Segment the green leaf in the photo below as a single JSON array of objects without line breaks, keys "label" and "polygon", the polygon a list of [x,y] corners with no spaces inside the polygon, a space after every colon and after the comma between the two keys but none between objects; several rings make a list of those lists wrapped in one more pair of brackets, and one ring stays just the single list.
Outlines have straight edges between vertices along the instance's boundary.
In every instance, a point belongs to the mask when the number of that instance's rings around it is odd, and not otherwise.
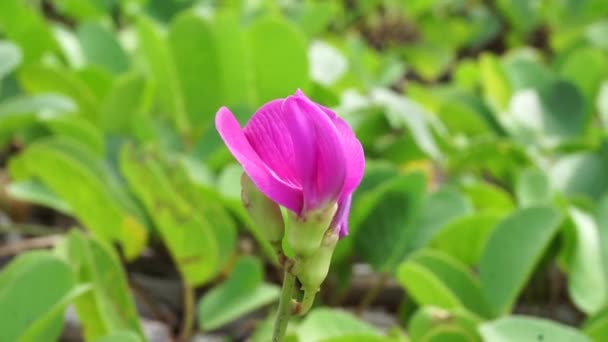
[{"label": "green leaf", "polygon": [[445,341],[440,336],[454,332],[457,336],[464,337],[463,341],[482,341],[477,332],[477,326],[481,320],[465,310],[461,310],[457,309],[449,311],[440,308],[429,306],[424,306],[417,310],[411,319],[408,324],[408,332],[412,341]]},{"label": "green leaf", "polygon": [[593,314],[597,312],[605,305],[608,300],[607,295],[608,293],[607,282],[608,277],[606,265],[603,264],[602,255],[602,248],[599,229],[597,224],[593,217],[588,213],[573,207],[568,210],[576,233],[575,246],[569,263],[568,278],[568,290],[573,301],[579,309],[588,314]]},{"label": "green leaf", "polygon": [[219,10],[214,17],[211,29],[214,36],[214,40],[217,51],[217,57],[216,66],[219,70],[222,100],[222,104],[229,107],[236,106],[241,106],[252,103],[253,70],[250,55],[252,52],[248,50],[245,30],[242,29],[239,15],[233,11],[226,10],[226,11]]},{"label": "green leaf", "polygon": [[67,215],[73,214],[73,211],[69,204],[64,201],[40,182],[34,181],[23,181],[19,182],[12,182],[7,189],[7,193],[13,198],[48,207],[56,210]]},{"label": "green leaf", "polygon": [[57,47],[56,43],[53,38],[52,34],[43,17],[31,4],[18,0],[6,0],[0,2],[0,22],[2,26],[3,35],[15,43],[22,49],[24,64],[30,63],[39,59],[44,53],[56,51]]},{"label": "green leaf", "polygon": [[111,7],[119,1],[112,0],[57,0],[57,6],[60,11],[66,15],[72,17],[79,19],[88,19],[99,18],[110,14]]},{"label": "green leaf", "polygon": [[543,108],[543,127],[546,132],[545,134],[554,136],[567,138],[579,136],[583,133],[587,122],[586,118],[584,98],[578,88],[571,83],[563,81],[557,81],[540,90],[540,95]]},{"label": "green leaf", "polygon": [[437,306],[446,309],[463,308],[484,316],[488,316],[488,307],[483,297],[479,282],[465,265],[443,253],[430,250],[424,250],[419,252],[400,265],[397,274],[398,281],[406,288],[409,295],[421,306],[428,305]]},{"label": "green leaf", "polygon": [[270,304],[278,299],[280,290],[277,286],[263,283],[263,271],[261,263],[256,259],[252,257],[242,257],[235,265],[228,279],[222,284],[213,288],[202,297],[199,303],[198,309],[199,325],[203,330],[213,330],[237,319],[242,316],[263,306]]},{"label": "green leaf", "polygon": [[479,328],[480,333],[485,341],[500,342],[525,341],[540,341],[563,342],[591,342],[588,338],[573,328],[566,326],[544,319],[522,316],[510,316],[494,321],[482,324]]},{"label": "green leaf", "polygon": [[148,104],[148,98],[151,92],[150,84],[146,82],[143,76],[137,73],[127,73],[117,77],[108,94],[104,99],[100,109],[101,121],[104,131],[127,134],[131,132],[145,120],[150,120],[145,115]]},{"label": "green leaf", "polygon": [[10,42],[4,41],[0,41],[0,80],[13,71],[21,62],[22,57],[20,48],[14,44]]},{"label": "green leaf", "polygon": [[447,188],[443,188],[435,192],[426,195],[423,201],[420,215],[415,225],[418,232],[414,238],[414,241],[418,247],[424,246],[443,230],[447,225],[460,217],[472,213],[472,208],[468,200],[461,194],[457,191]]},{"label": "green leaf", "polygon": [[415,249],[411,239],[418,233],[415,225],[423,195],[425,180],[422,174],[417,173],[398,177],[384,183],[367,196],[366,200],[361,200],[358,205],[353,211],[352,225],[357,227],[353,229],[355,250],[379,272],[392,272],[403,259]]},{"label": "green leaf", "polygon": [[[204,132],[212,122],[216,112],[222,104],[222,89],[220,85],[220,72],[218,66],[218,55],[212,30],[210,24],[197,15],[188,12],[177,17],[171,24],[169,31],[168,41],[172,54],[183,98],[185,108],[190,122],[195,127],[197,132]],[[200,82],[202,77],[205,82]]]},{"label": "green leaf", "polygon": [[282,19],[270,17],[266,17],[255,21],[247,31],[247,35],[254,73],[254,82],[256,94],[256,105],[260,105],[272,99],[283,98],[293,93],[299,88],[306,92],[309,86],[309,75],[306,43],[303,34],[290,24]]},{"label": "green leaf", "polygon": [[173,120],[176,126],[181,133],[186,134],[190,132],[190,125],[189,118],[181,84],[179,79],[177,66],[176,66],[168,44],[162,35],[159,29],[151,19],[141,16],[137,23],[137,31],[141,50],[156,86],[157,95],[165,115]]},{"label": "green leaf", "polygon": [[507,212],[511,211],[515,207],[512,199],[508,193],[502,189],[498,187],[485,182],[474,182],[476,183],[465,184],[464,189],[465,193],[469,196],[475,209],[480,211],[487,210],[491,210]]},{"label": "green leaf", "polygon": [[457,219],[447,224],[435,237],[431,243],[430,246],[446,253],[460,261],[468,265],[476,265],[479,261],[488,238],[492,230],[501,219],[503,214],[491,211],[487,211],[474,214]]},{"label": "green leaf", "polygon": [[549,170],[549,179],[551,184],[568,196],[585,195],[593,199],[599,199],[608,189],[608,178],[604,177],[605,171],[608,167],[608,163],[604,156],[589,152],[580,152],[559,157]]},{"label": "green leaf", "polygon": [[87,340],[94,340],[105,335],[125,330],[132,331],[143,339],[144,337],[135,306],[134,301],[131,296],[125,273],[116,252],[109,246],[100,241],[93,239],[88,239],[81,233],[75,230],[71,230],[63,246],[66,253],[65,257],[70,264],[80,283],[91,283],[94,290],[76,299],[75,306],[78,317],[84,328],[84,334]]},{"label": "green leaf", "polygon": [[356,334],[360,336],[380,336],[380,333],[373,327],[350,314],[340,310],[330,309],[313,309],[304,319],[297,329],[297,336],[300,341],[315,342],[325,341],[331,338],[340,337],[346,335],[352,335]]},{"label": "green leaf", "polygon": [[557,211],[549,207],[532,207],[517,210],[500,222],[491,234],[486,244],[480,260],[479,271],[482,289],[495,315],[506,313],[510,311],[518,295],[535,268],[549,244],[557,232],[562,219]]},{"label": "green leaf", "polygon": [[570,81],[581,93],[586,99],[591,100],[595,97],[601,83],[608,75],[608,64],[602,51],[589,47],[575,49],[572,53],[568,54],[567,58],[560,67],[560,75],[566,80]]},{"label": "green leaf", "polygon": [[481,56],[479,63],[482,87],[484,91],[484,96],[491,107],[498,112],[506,110],[508,106],[511,96],[511,86],[504,68],[500,62],[495,56],[486,53]]},{"label": "green leaf", "polygon": [[74,275],[67,264],[49,252],[28,252],[19,256],[8,265],[0,274],[0,318],[3,327],[0,331],[0,341],[27,341],[56,340],[61,332],[63,325],[63,311],[70,300],[82,292],[71,293],[75,285]]},{"label": "green leaf", "polygon": [[101,66],[110,72],[118,74],[127,70],[129,65],[129,59],[117,40],[115,34],[96,22],[83,22],[78,27],[76,31],[84,56],[89,64],[93,64]]},{"label": "green leaf", "polygon": [[400,129],[407,128],[411,133],[418,147],[429,156],[436,159],[441,157],[441,153],[436,144],[430,128],[429,118],[423,108],[416,103],[406,98],[387,90],[378,88],[373,90],[372,97],[376,103],[386,108],[385,114],[392,127]]},{"label": "green leaf", "polygon": [[608,337],[608,309],[604,309],[598,313],[593,316],[588,318],[583,324],[582,329],[585,334],[590,337],[592,341],[597,342],[602,342],[606,335]]},{"label": "green leaf", "polygon": [[97,158],[75,141],[57,137],[41,140],[31,145],[18,157],[11,160],[11,165],[20,163],[20,168],[11,168],[11,172],[16,179],[33,178],[40,180],[51,191],[68,204],[76,217],[97,236],[106,241],[118,241],[123,245],[126,258],[136,257],[147,242],[147,231],[137,207],[129,198],[127,193],[107,167]]},{"label": "green leaf", "polygon": [[56,135],[72,139],[85,147],[91,152],[100,157],[104,155],[105,143],[102,131],[88,121],[76,115],[49,115],[47,116],[42,116],[41,121]]},{"label": "green leaf", "polygon": [[71,71],[58,67],[54,67],[37,64],[33,64],[26,67],[20,72],[20,79],[21,83],[26,90],[31,93],[58,93],[72,99],[78,106],[79,113],[93,122],[96,122],[98,118],[98,108],[99,100],[96,93],[89,87],[85,80],[79,77]]},{"label": "green leaf", "polygon": [[117,331],[119,332],[112,333],[108,335],[95,339],[95,341],[93,342],[140,342],[144,341],[136,334],[132,332],[128,331]]},{"label": "green leaf", "polygon": [[201,214],[201,209],[194,206],[192,202],[183,196],[172,182],[164,166],[157,156],[137,150],[130,146],[125,146],[120,153],[120,168],[131,189],[143,204],[159,232],[180,272],[188,284],[192,286],[203,284],[212,279],[218,272],[221,266],[222,254],[226,252],[221,250],[220,244],[211,221]]},{"label": "green leaf", "polygon": [[524,207],[539,205],[546,205],[551,203],[551,189],[547,175],[538,169],[526,168],[520,172],[516,180],[515,191],[519,206]]}]

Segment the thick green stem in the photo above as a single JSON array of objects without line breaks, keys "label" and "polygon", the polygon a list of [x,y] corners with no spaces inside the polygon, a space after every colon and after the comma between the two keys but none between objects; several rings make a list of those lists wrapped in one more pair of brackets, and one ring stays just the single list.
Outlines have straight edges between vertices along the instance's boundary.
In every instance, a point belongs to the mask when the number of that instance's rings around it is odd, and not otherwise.
[{"label": "thick green stem", "polygon": [[292,309],[292,300],[295,282],[295,276],[286,269],[284,275],[282,290],[278,309],[274,325],[272,342],[283,342]]}]

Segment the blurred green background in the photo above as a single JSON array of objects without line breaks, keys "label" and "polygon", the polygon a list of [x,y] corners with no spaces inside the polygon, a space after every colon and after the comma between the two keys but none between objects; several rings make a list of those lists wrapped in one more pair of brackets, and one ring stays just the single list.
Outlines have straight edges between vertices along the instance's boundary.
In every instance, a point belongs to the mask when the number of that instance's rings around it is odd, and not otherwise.
[{"label": "blurred green background", "polygon": [[608,0],[383,0],[303,1],[107,0],[1,0],[0,5],[0,341],[267,341],[279,292],[280,272],[274,252],[240,206],[240,169],[221,142],[212,122],[219,106],[228,106],[244,124],[261,104],[302,89],[311,99],[330,107],[353,126],[368,157],[365,177],[353,200],[350,235],[339,242],[329,276],[311,313],[289,325],[289,341],[425,341],[608,342]]}]

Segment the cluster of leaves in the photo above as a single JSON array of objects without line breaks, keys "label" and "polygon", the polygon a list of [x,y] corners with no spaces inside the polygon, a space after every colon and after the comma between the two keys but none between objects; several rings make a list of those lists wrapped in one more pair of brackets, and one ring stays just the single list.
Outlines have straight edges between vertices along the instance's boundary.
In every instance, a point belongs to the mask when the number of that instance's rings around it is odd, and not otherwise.
[{"label": "cluster of leaves", "polygon": [[[302,341],[448,341],[515,341],[519,340],[598,341],[608,334],[608,185],[605,134],[608,117],[608,4],[604,0],[530,1],[379,1],[228,1],[219,5],[209,1],[125,0],[121,1],[65,0],[32,2],[5,0],[0,2],[0,145],[17,144],[23,150],[10,158],[7,169],[12,179],[6,191],[14,198],[48,207],[77,219],[90,235],[71,232],[50,252],[24,253],[0,272],[0,340],[51,340],[60,334],[65,306],[74,305],[88,340],[145,340],[114,244],[127,261],[135,260],[153,239],[165,245],[187,287],[200,287],[229,272],[226,280],[205,293],[199,303],[199,328],[210,331],[278,299],[278,286],[265,282],[262,262],[276,263],[276,258],[240,205],[239,167],[233,163],[212,125],[218,107],[228,105],[243,122],[261,103],[302,90],[317,101],[333,107],[353,125],[365,148],[368,162],[365,178],[353,201],[350,236],[339,243],[331,273],[346,290],[353,260],[365,261],[378,273],[398,280],[411,300],[402,302],[404,336],[400,328],[386,335],[343,311],[317,308],[291,329],[291,339]],[[586,317],[580,331],[546,319],[510,314],[518,309],[518,300],[534,277],[555,269],[566,278],[568,298]],[[260,256],[235,256],[238,233],[252,234],[260,246]],[[270,321],[260,324],[252,339],[267,341]]]}]

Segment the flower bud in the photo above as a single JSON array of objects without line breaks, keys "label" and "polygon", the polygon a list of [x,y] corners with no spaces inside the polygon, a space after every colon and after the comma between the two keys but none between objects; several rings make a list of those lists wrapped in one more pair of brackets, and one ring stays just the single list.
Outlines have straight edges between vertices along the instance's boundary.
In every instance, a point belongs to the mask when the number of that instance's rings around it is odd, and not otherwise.
[{"label": "flower bud", "polygon": [[282,240],[284,233],[284,220],[279,206],[273,201],[260,192],[245,172],[241,178],[241,184],[242,188],[241,195],[242,202],[253,222],[266,238],[272,243],[278,243]]},{"label": "flower bud", "polygon": [[320,246],[315,253],[298,260],[296,271],[296,274],[305,292],[309,292],[316,293],[327,276],[329,269],[333,252],[339,239],[339,233],[333,229],[329,229],[324,236]]},{"label": "flower bud", "polygon": [[337,209],[337,204],[333,203],[323,208],[306,212],[302,216],[298,216],[290,212],[288,215],[288,225],[287,240],[290,246],[298,258],[304,258],[317,252],[321,245],[325,234],[328,230]]}]

